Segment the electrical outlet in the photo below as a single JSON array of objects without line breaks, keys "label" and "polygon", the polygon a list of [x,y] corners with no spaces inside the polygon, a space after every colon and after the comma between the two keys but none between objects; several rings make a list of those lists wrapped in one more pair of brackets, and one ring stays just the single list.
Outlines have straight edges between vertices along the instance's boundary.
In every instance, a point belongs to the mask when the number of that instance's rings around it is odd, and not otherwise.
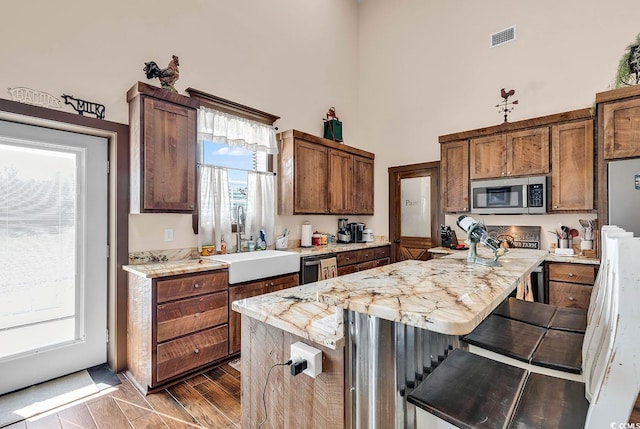
[{"label": "electrical outlet", "polygon": [[173,241],[173,233],[174,233],[173,229],[165,229],[164,232],[164,240],[165,242],[169,242]]},{"label": "electrical outlet", "polygon": [[316,378],[322,371],[322,351],[301,342],[297,342],[291,345],[291,359],[294,363],[303,359],[307,361],[307,367],[303,372],[311,377]]}]

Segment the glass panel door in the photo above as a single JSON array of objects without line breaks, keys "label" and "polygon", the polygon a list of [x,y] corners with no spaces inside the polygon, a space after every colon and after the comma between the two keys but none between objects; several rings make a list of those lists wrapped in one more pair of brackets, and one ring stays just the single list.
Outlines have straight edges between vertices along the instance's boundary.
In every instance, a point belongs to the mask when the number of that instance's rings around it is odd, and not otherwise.
[{"label": "glass panel door", "polygon": [[0,394],[104,362],[106,358],[106,275],[107,177],[106,170],[107,144],[105,139],[44,128],[0,121],[0,264],[2,271],[0,278],[0,371],[3,375]]},{"label": "glass panel door", "polygon": [[425,176],[421,177],[401,178],[401,217],[400,230],[401,236],[428,238],[431,237],[431,176]]}]

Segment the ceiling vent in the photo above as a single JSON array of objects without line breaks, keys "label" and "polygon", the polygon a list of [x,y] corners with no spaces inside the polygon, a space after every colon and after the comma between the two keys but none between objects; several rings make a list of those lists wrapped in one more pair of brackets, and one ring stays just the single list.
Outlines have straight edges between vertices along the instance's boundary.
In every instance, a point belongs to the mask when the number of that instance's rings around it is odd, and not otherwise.
[{"label": "ceiling vent", "polygon": [[507,43],[513,40],[515,40],[516,36],[516,29],[515,25],[513,26],[495,33],[491,34],[490,39],[490,47],[496,47]]}]

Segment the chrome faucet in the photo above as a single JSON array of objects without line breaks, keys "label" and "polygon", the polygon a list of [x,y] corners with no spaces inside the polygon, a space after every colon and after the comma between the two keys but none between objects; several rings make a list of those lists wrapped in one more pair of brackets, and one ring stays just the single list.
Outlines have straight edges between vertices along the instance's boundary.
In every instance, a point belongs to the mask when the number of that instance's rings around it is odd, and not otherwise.
[{"label": "chrome faucet", "polygon": [[244,233],[245,225],[245,215],[243,206],[238,205],[237,210],[237,215],[236,219],[237,223],[236,240],[236,252],[242,252],[242,234]]}]

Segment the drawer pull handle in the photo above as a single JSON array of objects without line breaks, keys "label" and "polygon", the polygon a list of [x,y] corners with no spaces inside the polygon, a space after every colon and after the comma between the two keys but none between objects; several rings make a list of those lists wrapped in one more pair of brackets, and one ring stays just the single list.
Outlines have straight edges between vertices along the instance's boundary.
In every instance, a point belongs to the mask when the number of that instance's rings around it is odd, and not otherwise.
[{"label": "drawer pull handle", "polygon": [[574,277],[574,273],[570,272],[568,274],[569,277]]},{"label": "drawer pull handle", "polygon": [[199,348],[195,348],[194,350],[194,354],[198,354],[200,352]]},{"label": "drawer pull handle", "polygon": [[194,286],[194,288],[198,289],[200,285],[197,283],[195,283]]},{"label": "drawer pull handle", "polygon": [[575,298],[571,296],[567,298],[570,300],[568,301],[575,301]]}]

